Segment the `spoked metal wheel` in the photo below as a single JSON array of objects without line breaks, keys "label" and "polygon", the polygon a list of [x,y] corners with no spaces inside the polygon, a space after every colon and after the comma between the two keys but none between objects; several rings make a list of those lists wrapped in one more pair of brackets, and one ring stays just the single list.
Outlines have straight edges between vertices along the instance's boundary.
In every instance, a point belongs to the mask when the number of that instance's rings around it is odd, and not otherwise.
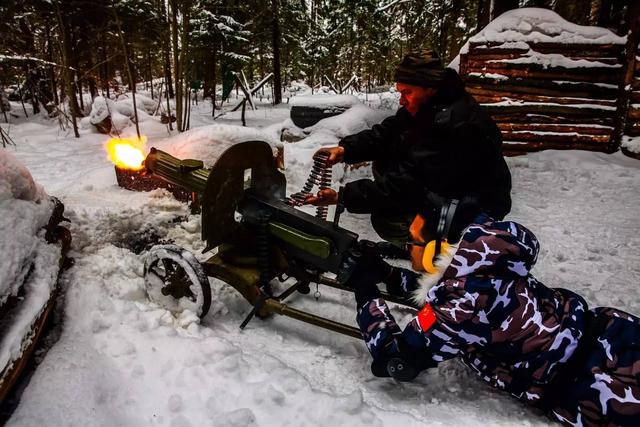
[{"label": "spoked metal wheel", "polygon": [[188,251],[176,245],[157,245],[151,249],[146,259],[144,271],[145,287],[150,300],[173,313],[179,313],[187,309],[193,312],[201,318],[207,314],[211,303],[211,291],[208,278],[198,260]]}]

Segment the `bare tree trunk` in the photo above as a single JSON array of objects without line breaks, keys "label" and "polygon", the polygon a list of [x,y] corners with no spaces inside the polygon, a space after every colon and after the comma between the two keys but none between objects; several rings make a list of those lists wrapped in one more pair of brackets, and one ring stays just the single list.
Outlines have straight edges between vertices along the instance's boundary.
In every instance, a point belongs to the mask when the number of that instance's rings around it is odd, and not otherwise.
[{"label": "bare tree trunk", "polygon": [[184,92],[185,97],[185,101],[182,112],[183,116],[181,126],[177,127],[180,131],[184,131],[188,129],[188,114],[190,106],[190,86],[189,77],[190,70],[188,58],[189,41],[188,36],[189,32],[190,14],[190,6],[189,2],[183,2],[182,4],[184,8],[182,11],[182,30],[181,43],[180,60],[179,58],[181,73],[180,84],[181,88]]},{"label": "bare tree trunk", "polygon": [[517,9],[519,6],[519,0],[493,0],[493,8],[491,12],[491,21],[505,12],[513,9]]},{"label": "bare tree trunk", "polygon": [[178,13],[176,0],[169,0],[170,10],[172,42],[173,54],[173,60],[175,79],[175,92],[176,114],[176,123],[178,131],[182,131],[183,96],[182,77],[182,69],[180,60],[181,54],[178,49],[178,21],[177,19]]},{"label": "bare tree trunk", "polygon": [[151,51],[150,46],[147,50],[148,68],[148,75],[150,84],[151,98],[154,99],[153,78],[152,64],[151,55]]},{"label": "bare tree trunk", "polygon": [[70,38],[69,31],[60,9],[60,4],[56,1],[55,6],[58,23],[62,37],[61,43],[62,45],[61,54],[63,65],[63,77],[65,90],[69,103],[71,111],[71,120],[74,131],[74,135],[79,138],[78,128],[76,118],[79,117],[79,109],[73,88],[72,71],[69,67],[70,59]]},{"label": "bare tree trunk", "polygon": [[[59,100],[57,91],[56,76],[54,67],[52,65],[48,67],[48,73],[51,85],[51,97],[50,101],[53,101],[55,105],[59,105]],[[49,62],[53,63],[53,47],[52,43],[50,27],[48,21],[44,21],[46,22],[45,30],[45,34],[47,47],[47,58]]]},{"label": "bare tree trunk", "polygon": [[129,82],[129,86],[132,92],[132,101],[135,120],[136,132],[139,140],[141,136],[139,126],[139,120],[138,116],[136,100],[135,81],[132,72],[130,63],[130,59],[128,54],[127,47],[122,30],[120,21],[117,13],[115,8],[112,8],[112,10],[117,28],[119,37],[121,44],[122,51],[124,58],[125,66],[127,73]]},{"label": "bare tree trunk", "polygon": [[273,83],[274,97],[274,104],[280,104],[282,101],[281,67],[280,58],[280,37],[281,39],[279,20],[279,0],[271,0],[273,18],[272,25],[273,59],[274,79]]},{"label": "bare tree trunk", "polygon": [[482,30],[490,21],[491,4],[491,0],[478,0],[477,18],[477,22],[475,32],[476,33]]},{"label": "bare tree trunk", "polygon": [[[170,31],[162,31],[162,50],[165,82],[167,86],[167,98],[174,98],[174,93],[171,70],[170,47]],[[171,25],[167,13],[164,0],[160,0],[160,9],[163,22],[167,24],[171,29]]]},{"label": "bare tree trunk", "polygon": [[582,25],[587,25],[589,22],[589,18],[591,10],[591,3],[587,1],[563,0],[556,0],[554,7],[554,11],[556,12],[568,21]]},{"label": "bare tree trunk", "polygon": [[103,33],[102,38],[102,44],[101,48],[103,65],[102,66],[103,73],[102,80],[103,89],[106,94],[106,98],[110,98],[109,83],[109,73],[107,53],[107,46],[105,36]]}]

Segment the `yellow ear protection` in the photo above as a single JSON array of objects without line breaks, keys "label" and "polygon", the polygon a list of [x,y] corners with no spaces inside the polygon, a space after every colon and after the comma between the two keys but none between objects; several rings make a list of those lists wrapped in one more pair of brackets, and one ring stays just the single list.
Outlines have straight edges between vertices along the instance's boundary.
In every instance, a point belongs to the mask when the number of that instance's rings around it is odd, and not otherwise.
[{"label": "yellow ear protection", "polygon": [[[436,273],[437,271],[435,264],[439,256],[448,250],[450,246],[446,240],[441,241],[432,240],[425,246],[423,255],[422,260],[422,266],[427,273]],[[441,246],[440,250],[436,253],[437,242],[441,243],[440,246]]]},{"label": "yellow ear protection", "polygon": [[445,238],[448,234],[459,203],[459,199],[452,199],[447,202],[443,203],[441,207],[438,224],[436,232],[436,238],[426,244],[422,258],[422,266],[427,273],[436,273],[437,271],[435,264],[439,256],[447,251],[450,246]]}]

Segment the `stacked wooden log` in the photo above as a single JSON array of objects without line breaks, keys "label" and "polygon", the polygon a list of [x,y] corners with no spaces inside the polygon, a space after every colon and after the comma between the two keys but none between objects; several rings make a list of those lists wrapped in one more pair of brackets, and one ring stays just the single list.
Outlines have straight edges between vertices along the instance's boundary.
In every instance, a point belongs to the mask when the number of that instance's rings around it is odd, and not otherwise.
[{"label": "stacked wooden log", "polygon": [[631,85],[630,105],[627,118],[625,130],[625,134],[634,137],[640,137],[640,46],[636,53],[634,74]]},{"label": "stacked wooden log", "polygon": [[470,42],[468,52],[461,54],[460,71],[468,90],[487,110],[494,118],[503,134],[505,152],[514,153],[547,149],[582,149],[608,152],[616,149],[618,143],[612,139],[624,53],[624,44],[590,44],[539,42]]}]

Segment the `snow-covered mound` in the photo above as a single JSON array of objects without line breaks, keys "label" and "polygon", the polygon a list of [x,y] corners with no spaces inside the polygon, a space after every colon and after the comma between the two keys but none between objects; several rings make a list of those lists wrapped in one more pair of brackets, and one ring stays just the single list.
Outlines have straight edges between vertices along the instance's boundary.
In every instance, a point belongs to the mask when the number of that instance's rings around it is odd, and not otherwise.
[{"label": "snow-covered mound", "polygon": [[[158,109],[158,101],[138,93],[135,94],[137,110],[139,115],[141,111],[151,115]],[[133,106],[133,97],[131,93],[120,96],[115,103],[119,113],[129,117],[134,117]]]},{"label": "snow-covered mound", "polygon": [[316,124],[304,130],[312,135],[316,133],[329,134],[338,139],[354,134],[366,129],[370,128],[389,115],[389,111],[379,110],[372,109],[361,104],[357,104],[338,116],[329,117],[320,121]]},{"label": "snow-covered mound", "polygon": [[623,136],[621,147],[626,149],[632,153],[636,153],[640,154],[640,137],[636,137],[626,136],[627,135]]},{"label": "snow-covered mound", "polygon": [[[93,102],[91,112],[88,118],[88,123],[95,126],[103,122],[107,117],[111,116],[112,129],[118,131],[118,132],[129,126],[131,122],[128,115],[124,115],[120,112],[121,108],[126,111],[127,105],[122,103],[118,103],[98,95]],[[87,121],[86,118],[82,120],[83,127],[87,125]],[[122,108],[123,105],[126,108]],[[131,113],[133,115],[132,110]]]},{"label": "snow-covered mound", "polygon": [[0,374],[8,363],[18,358],[22,352],[23,339],[30,329],[33,322],[46,304],[55,285],[59,267],[60,249],[59,245],[51,245],[46,242],[44,228],[48,223],[53,210],[54,204],[41,187],[35,183],[29,171],[12,155],[4,150],[0,151],[0,306],[4,305],[9,297],[16,297],[23,286],[24,297],[20,302],[19,314],[11,318],[11,324],[4,325],[0,342]]},{"label": "snow-covered mound", "polygon": [[359,99],[353,95],[315,94],[313,95],[302,95],[294,97],[290,101],[291,107],[311,107],[321,109],[341,108],[346,109],[351,107],[360,103]]},{"label": "snow-covered mound", "polygon": [[154,146],[175,156],[182,159],[187,158],[202,160],[206,167],[212,167],[220,156],[230,145],[250,141],[265,141],[275,150],[282,146],[281,142],[274,139],[270,134],[254,128],[231,125],[219,125],[215,124],[198,128],[179,134],[156,143],[147,143],[147,146]]},{"label": "snow-covered mound", "polygon": [[4,303],[8,297],[17,295],[18,288],[29,272],[30,264],[27,260],[31,259],[38,248],[43,238],[37,234],[39,230],[47,224],[53,207],[43,189],[35,183],[28,170],[12,155],[4,150],[0,150],[0,235],[4,238],[0,239],[0,285],[0,306]]},{"label": "snow-covered mound", "polygon": [[470,39],[471,43],[478,42],[542,42],[588,44],[622,44],[626,43],[626,37],[621,37],[604,28],[578,25],[567,21],[551,10],[539,8],[521,8],[505,12],[490,23],[482,30]]},{"label": "snow-covered mound", "polygon": [[[325,146],[336,146],[341,138],[370,128],[394,112],[387,110],[373,109],[361,104],[357,104],[341,114],[323,119],[313,126],[300,130],[289,118],[282,127],[289,133],[296,133],[300,141],[287,145],[285,153],[285,167],[288,172],[287,180],[289,185],[288,192],[295,192],[301,189],[311,170],[313,155],[318,148]],[[333,180],[335,188],[345,179],[365,176],[370,172],[368,167],[358,171],[351,171],[341,165],[334,167]]]}]

